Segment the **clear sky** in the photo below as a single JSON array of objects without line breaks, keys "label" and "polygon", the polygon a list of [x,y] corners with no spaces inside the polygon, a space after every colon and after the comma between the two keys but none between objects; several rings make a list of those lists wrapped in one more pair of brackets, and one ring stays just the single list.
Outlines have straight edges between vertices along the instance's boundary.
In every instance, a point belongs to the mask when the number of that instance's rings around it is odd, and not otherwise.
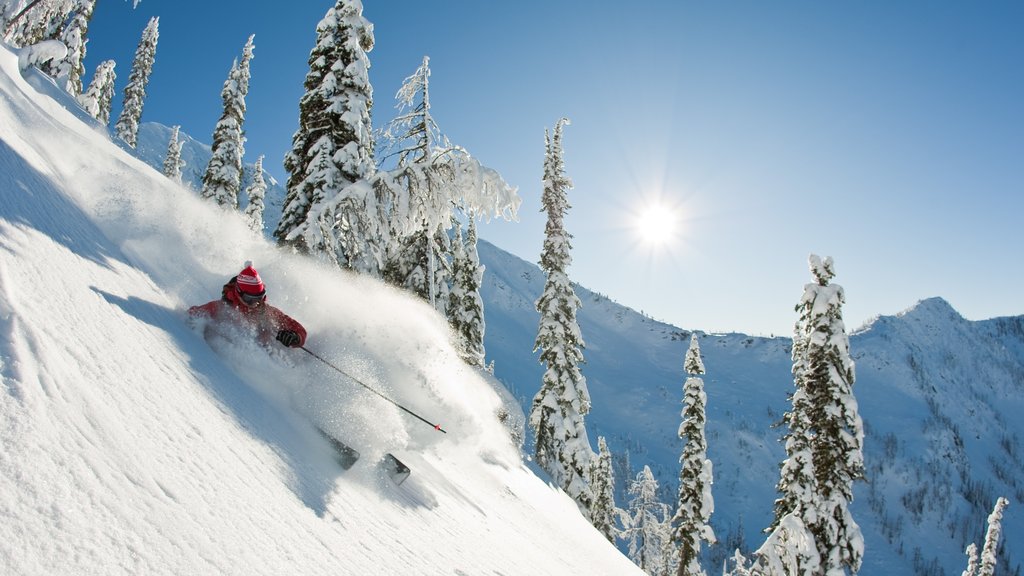
[{"label": "clear sky", "polygon": [[[636,0],[631,2],[526,0],[516,2],[364,0],[364,16],[375,25],[376,46],[370,54],[374,126],[381,127],[394,116],[395,91],[426,55],[430,56],[432,109],[442,131],[518,187],[523,200],[519,223],[495,222],[482,226],[480,236],[529,261],[538,261],[545,223],[539,204],[545,131],[564,116],[572,120],[564,135],[565,169],[574,182],[566,226],[574,238],[572,279],[657,319],[690,329],[790,336],[811,253],[833,256],[847,299],[843,317],[851,330],[877,314],[894,314],[927,297],[942,296],[969,320],[1024,313],[1024,2],[868,1],[857,2]],[[101,0],[88,33],[87,80],[100,60],[117,60],[116,116],[140,33],[151,16],[160,16],[160,39],[142,120],[175,125],[206,143],[221,112],[220,87],[249,34],[256,34],[246,125],[248,163],[265,154],[265,169],[283,182],[282,159],[291,143],[316,24],[333,2],[305,0],[288,4],[234,0],[143,0],[134,11],[130,1]]]}]

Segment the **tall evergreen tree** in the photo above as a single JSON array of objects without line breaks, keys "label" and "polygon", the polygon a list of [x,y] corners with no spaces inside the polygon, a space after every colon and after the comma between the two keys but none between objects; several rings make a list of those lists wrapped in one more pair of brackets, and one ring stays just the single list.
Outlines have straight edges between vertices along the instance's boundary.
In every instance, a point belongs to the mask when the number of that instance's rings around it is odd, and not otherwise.
[{"label": "tall evergreen tree", "polygon": [[994,576],[997,563],[997,554],[998,542],[1001,536],[1003,512],[1009,503],[1005,497],[999,497],[987,521],[988,526],[980,560],[978,556],[976,544],[972,543],[967,548],[967,553],[969,560],[967,569],[963,572],[961,576]]},{"label": "tall evergreen tree", "polygon": [[304,85],[306,91],[299,104],[299,127],[293,137],[292,148],[285,158],[285,167],[289,174],[283,213],[274,235],[280,244],[290,246],[301,252],[316,254],[347,268],[373,267],[359,262],[373,261],[373,256],[360,252],[361,240],[368,232],[363,224],[365,211],[380,209],[373,202],[373,186],[353,185],[368,180],[375,170],[371,121],[372,91],[368,75],[370,64],[367,53],[373,49],[373,25],[362,16],[362,3],[358,0],[338,0],[317,26],[317,40],[308,60],[309,68]]},{"label": "tall evergreen tree", "polygon": [[713,478],[711,461],[706,457],[707,445],[705,434],[705,408],[707,400],[701,376],[705,371],[696,334],[693,334],[684,362],[685,372],[690,375],[685,382],[682,421],[677,435],[686,442],[680,460],[679,494],[677,510],[672,520],[673,530],[672,540],[679,551],[679,562],[675,573],[679,576],[705,576],[700,564],[701,540],[713,544],[717,541],[709,522],[714,506],[711,488]]},{"label": "tall evergreen tree", "polygon": [[264,201],[267,188],[263,168],[263,156],[259,156],[255,164],[252,182],[245,190],[248,200],[248,204],[245,210],[245,216],[250,228],[255,232],[262,234],[264,229],[263,215],[265,207]]},{"label": "tall evergreen tree", "polygon": [[461,225],[456,226],[456,236],[452,243],[453,261],[452,286],[449,299],[448,314],[449,323],[458,337],[458,348],[461,357],[471,366],[483,367],[485,362],[485,352],[483,340],[485,327],[482,299],[480,293],[484,268],[480,263],[477,248],[477,235],[475,218],[471,217],[468,224],[467,238],[463,242]]},{"label": "tall evergreen tree", "polygon": [[592,508],[591,522],[608,541],[614,544],[617,532],[615,520],[618,514],[614,495],[615,481],[613,469],[612,457],[604,437],[598,436],[598,455],[594,462],[592,474],[592,487],[594,495],[594,504]]},{"label": "tall evergreen tree", "polygon": [[52,61],[46,65],[44,71],[54,78],[58,86],[70,94],[77,96],[81,94],[83,89],[82,78],[84,74],[84,61],[86,53],[87,34],[89,23],[92,17],[96,0],[76,0],[68,21],[59,35],[59,39],[67,46],[68,51],[64,59]]},{"label": "tall evergreen tree", "polygon": [[861,565],[864,544],[860,529],[849,511],[853,482],[864,476],[863,443],[863,427],[853,393],[854,365],[849,352],[849,341],[843,324],[841,307],[845,300],[843,287],[829,283],[834,276],[832,259],[811,255],[809,259],[810,268],[815,281],[806,285],[803,297],[796,308],[800,316],[795,329],[793,351],[793,367],[795,390],[792,396],[792,408],[785,417],[789,430],[785,439],[788,458],[783,464],[779,488],[782,495],[776,503],[776,519],[771,528],[775,529],[786,515],[797,515],[812,535],[821,561],[821,573],[829,576],[845,574],[847,569],[856,574]]},{"label": "tall evergreen tree", "polygon": [[629,485],[628,492],[632,497],[629,503],[628,514],[624,536],[627,546],[627,556],[648,575],[655,576],[663,576],[665,572],[665,563],[663,555],[666,549],[665,544],[670,538],[668,516],[668,507],[657,499],[658,485],[649,466],[645,465],[643,469]]},{"label": "tall evergreen tree", "polygon": [[496,171],[484,167],[463,148],[453,145],[443,136],[431,114],[429,83],[429,58],[425,57],[420,67],[405,80],[397,95],[399,114],[382,133],[380,140],[383,144],[380,156],[397,164],[393,167],[383,167],[378,179],[384,200],[390,208],[390,240],[387,245],[387,259],[384,278],[391,283],[404,288],[420,296],[442,312],[447,310],[448,288],[453,272],[449,230],[456,221],[455,212],[488,218],[499,215],[507,219],[513,218],[520,201],[514,188],[508,185]]},{"label": "tall evergreen tree", "polygon": [[571,235],[564,229],[563,220],[570,206],[567,199],[567,191],[573,185],[564,172],[562,145],[562,132],[567,120],[563,118],[557,123],[552,137],[546,133],[547,152],[544,169],[543,209],[547,212],[546,235],[541,256],[540,265],[546,276],[544,291],[535,305],[541,317],[534,351],[540,350],[540,362],[546,365],[541,388],[533,399],[529,418],[535,437],[536,461],[575,500],[588,519],[593,500],[589,476],[593,454],[584,424],[584,417],[590,411],[591,401],[585,378],[578,367],[583,361],[584,342],[575,315],[581,304],[566,272],[571,262]]},{"label": "tall evergreen tree", "polygon": [[406,78],[397,95],[400,114],[381,135],[389,147],[389,155],[396,158],[397,164],[392,180],[402,189],[391,192],[392,202],[398,212],[406,211],[407,215],[395,214],[393,240],[388,249],[385,277],[389,282],[413,292],[431,303],[436,309],[443,310],[447,307],[447,279],[451,266],[446,233],[442,239],[441,233],[450,223],[450,186],[455,174],[447,162],[454,149],[440,131],[431,113],[429,57],[424,57],[422,63],[412,75]]},{"label": "tall evergreen tree", "polygon": [[238,208],[242,182],[242,161],[244,154],[244,133],[242,127],[245,119],[246,107],[245,99],[248,93],[250,78],[250,65],[254,49],[254,35],[250,35],[243,49],[241,60],[233,63],[222,90],[223,113],[216,125],[213,135],[212,154],[203,177],[202,197],[212,200],[221,206],[234,209]]},{"label": "tall evergreen tree", "polygon": [[169,140],[168,147],[163,166],[163,174],[178,184],[182,184],[182,174],[181,170],[185,163],[181,156],[181,149],[184,142],[179,140],[179,136],[180,126],[175,125],[172,129],[171,136]]},{"label": "tall evergreen tree", "polygon": [[116,135],[133,148],[136,146],[137,135],[146,95],[146,89],[154,62],[159,35],[158,25],[159,17],[153,17],[149,22],[144,30],[136,51],[128,82],[124,90],[124,105],[114,128]]},{"label": "tall evergreen tree", "polygon": [[115,70],[115,61],[107,60],[98,65],[88,88],[85,93],[79,96],[79,100],[85,111],[105,126],[109,123],[112,100],[114,95],[116,75]]}]

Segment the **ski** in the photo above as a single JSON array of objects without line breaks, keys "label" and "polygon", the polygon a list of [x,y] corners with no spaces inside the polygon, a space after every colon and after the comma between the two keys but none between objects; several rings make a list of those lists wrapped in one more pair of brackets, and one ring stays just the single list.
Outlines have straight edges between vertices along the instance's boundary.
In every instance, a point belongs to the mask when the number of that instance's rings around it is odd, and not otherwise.
[{"label": "ski", "polygon": [[386,453],[381,462],[382,468],[392,481],[397,485],[401,485],[411,474],[409,467],[399,460],[391,453]]},{"label": "ski", "polygon": [[336,451],[336,460],[341,467],[345,470],[350,469],[360,457],[360,453],[356,450],[328,433],[322,429],[318,427],[319,432],[325,437]]},{"label": "ski", "polygon": [[[318,431],[324,436],[335,450],[337,463],[345,470],[349,469],[360,459],[360,452],[318,427]],[[397,485],[401,485],[411,474],[411,469],[391,453],[386,453],[378,464],[389,479]]]}]

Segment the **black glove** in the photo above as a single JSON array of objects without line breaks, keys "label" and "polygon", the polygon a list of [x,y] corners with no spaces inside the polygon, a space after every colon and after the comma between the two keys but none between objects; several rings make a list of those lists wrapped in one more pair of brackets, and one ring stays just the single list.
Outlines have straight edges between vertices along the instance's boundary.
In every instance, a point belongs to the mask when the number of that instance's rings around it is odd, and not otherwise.
[{"label": "black glove", "polygon": [[288,347],[298,347],[300,344],[300,338],[297,332],[292,330],[284,329],[278,332],[276,338],[279,341],[284,345]]}]

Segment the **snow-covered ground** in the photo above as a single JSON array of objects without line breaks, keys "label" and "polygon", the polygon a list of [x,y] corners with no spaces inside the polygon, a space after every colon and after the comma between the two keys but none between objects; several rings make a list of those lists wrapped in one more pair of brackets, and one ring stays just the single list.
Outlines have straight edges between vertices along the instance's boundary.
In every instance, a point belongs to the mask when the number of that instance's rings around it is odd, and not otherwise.
[{"label": "snow-covered ground", "polygon": [[[225,213],[173,183],[110,141],[105,128],[90,123],[34,69],[21,76],[16,54],[0,46],[0,331],[0,376],[0,574],[616,574],[641,573],[580,516],[572,502],[526,467],[495,414],[503,403],[488,376],[466,368],[450,348],[445,323],[417,300],[379,284],[284,253],[247,230],[239,215]],[[270,301],[304,323],[312,335],[306,346],[417,412],[442,424],[448,433],[440,434],[298,350],[267,351],[243,340],[215,339],[209,343],[184,320],[187,306],[218,298],[221,284],[251,258],[268,286]],[[334,432],[363,452],[355,467],[343,472],[313,422]],[[374,462],[390,450],[412,467],[412,477],[399,487],[382,478]]]}]

